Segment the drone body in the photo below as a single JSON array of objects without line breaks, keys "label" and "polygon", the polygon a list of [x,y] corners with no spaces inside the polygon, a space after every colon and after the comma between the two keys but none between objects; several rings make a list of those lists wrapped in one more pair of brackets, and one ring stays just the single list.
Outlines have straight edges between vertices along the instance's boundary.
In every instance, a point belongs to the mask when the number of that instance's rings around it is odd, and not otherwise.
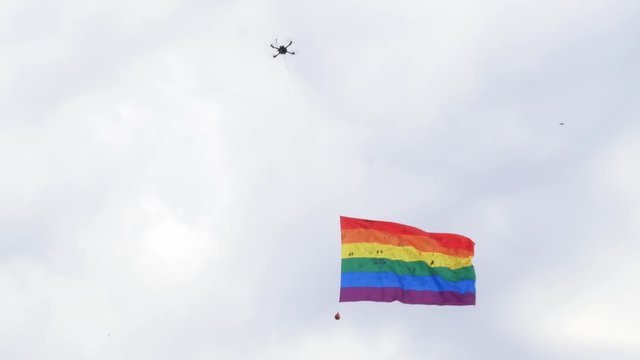
[{"label": "drone body", "polygon": [[288,50],[289,46],[293,45],[291,40],[287,46],[283,45],[277,46],[277,39],[276,41],[276,45],[275,47],[272,43],[270,46],[278,51],[279,52],[272,56],[275,58],[279,55],[284,55],[288,54],[295,55],[295,52],[292,52]]}]

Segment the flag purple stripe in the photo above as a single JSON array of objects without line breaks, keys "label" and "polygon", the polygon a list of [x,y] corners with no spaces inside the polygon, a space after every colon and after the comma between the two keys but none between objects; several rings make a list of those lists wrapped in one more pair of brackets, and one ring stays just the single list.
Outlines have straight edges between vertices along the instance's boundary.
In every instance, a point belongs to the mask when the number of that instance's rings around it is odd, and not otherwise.
[{"label": "flag purple stripe", "polygon": [[452,305],[475,305],[475,293],[471,292],[461,293],[450,291],[439,292],[435,291],[428,291],[406,290],[396,287],[372,288],[374,287],[352,287],[350,288],[341,288],[340,295],[340,302],[368,301],[389,302],[397,301],[408,304]]}]

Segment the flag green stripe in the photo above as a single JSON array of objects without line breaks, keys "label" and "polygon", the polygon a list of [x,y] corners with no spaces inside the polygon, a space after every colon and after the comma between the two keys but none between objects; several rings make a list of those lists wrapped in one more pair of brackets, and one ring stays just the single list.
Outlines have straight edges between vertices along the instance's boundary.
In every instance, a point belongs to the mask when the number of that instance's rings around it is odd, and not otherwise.
[{"label": "flag green stripe", "polygon": [[448,281],[475,280],[475,272],[473,266],[462,267],[454,270],[446,267],[432,267],[422,261],[415,261],[407,262],[399,260],[394,260],[382,258],[348,258],[342,260],[342,272],[391,272],[403,275],[432,276],[436,275]]}]

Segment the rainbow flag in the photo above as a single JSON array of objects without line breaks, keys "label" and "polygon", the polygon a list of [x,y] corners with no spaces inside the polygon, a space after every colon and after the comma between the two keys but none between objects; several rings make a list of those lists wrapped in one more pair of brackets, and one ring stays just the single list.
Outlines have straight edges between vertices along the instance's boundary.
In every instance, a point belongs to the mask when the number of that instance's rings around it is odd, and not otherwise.
[{"label": "rainbow flag", "polygon": [[367,301],[388,302],[397,301],[409,304],[456,305],[475,305],[475,272],[471,261],[474,253],[474,241],[462,235],[439,233],[429,233],[414,227],[391,222],[367,220],[345,217],[340,217],[342,262],[340,302]]}]

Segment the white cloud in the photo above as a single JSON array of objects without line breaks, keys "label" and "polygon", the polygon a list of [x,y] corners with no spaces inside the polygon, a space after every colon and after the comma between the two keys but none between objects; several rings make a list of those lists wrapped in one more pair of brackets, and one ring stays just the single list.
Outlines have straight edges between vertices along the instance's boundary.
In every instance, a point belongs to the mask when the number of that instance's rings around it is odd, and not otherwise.
[{"label": "white cloud", "polygon": [[[637,131],[629,127],[638,111],[627,95],[637,93],[637,54],[629,51],[638,12],[633,2],[567,1],[562,3],[518,1],[432,3],[418,2],[236,2],[166,1],[45,3],[5,1],[0,5],[1,31],[6,50],[0,62],[0,321],[0,357],[10,359],[28,356],[44,359],[283,358],[512,358],[525,353],[537,358],[566,358],[568,354],[598,356],[606,351],[631,358],[640,351],[633,340],[639,318],[633,307],[637,292],[631,249],[636,249],[638,200]],[[469,309],[406,307],[390,304],[357,304],[339,323],[331,319],[338,288],[338,218],[341,214],[407,222],[434,231],[457,231],[472,236],[477,243],[479,306]],[[268,42],[293,38],[296,56],[272,60]],[[602,248],[603,236],[624,239]],[[629,297],[609,298],[622,290]]]},{"label": "white cloud", "polygon": [[640,315],[634,308],[640,295],[640,288],[635,280],[640,274],[635,262],[635,257],[640,248],[635,240],[640,234],[636,219],[640,210],[636,185],[640,179],[636,158],[640,155],[640,149],[637,145],[640,133],[633,127],[624,129],[591,163],[591,184],[598,199],[597,204],[605,208],[595,224],[584,224],[584,230],[574,232],[576,239],[562,239],[574,243],[564,262],[549,265],[548,271],[524,280],[512,302],[511,316],[522,316],[518,328],[543,346],[568,351],[583,349],[585,357],[596,358],[607,351],[624,358],[636,356],[640,351],[635,334],[639,332]]}]

